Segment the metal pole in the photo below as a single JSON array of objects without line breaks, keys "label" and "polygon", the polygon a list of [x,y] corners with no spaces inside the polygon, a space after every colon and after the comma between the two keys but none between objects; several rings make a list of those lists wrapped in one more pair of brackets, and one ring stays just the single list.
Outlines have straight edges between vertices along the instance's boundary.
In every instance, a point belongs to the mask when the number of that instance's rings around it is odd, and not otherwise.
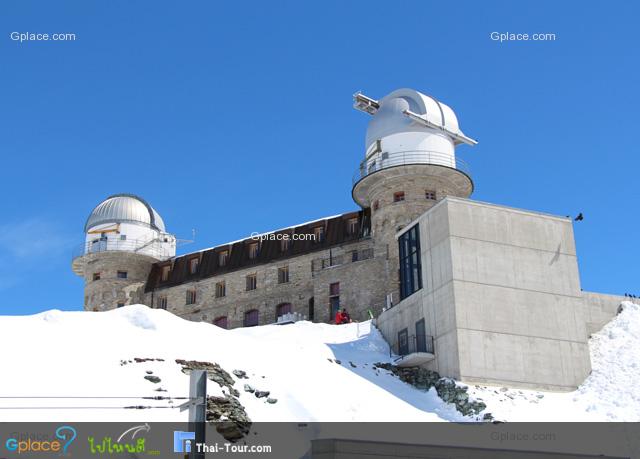
[{"label": "metal pole", "polygon": [[190,459],[205,459],[205,452],[197,452],[197,444],[205,445],[205,428],[206,416],[207,394],[207,372],[204,370],[192,370],[190,374],[190,389],[189,394],[190,398],[196,402],[189,406],[189,430],[195,433],[195,441],[191,446]]}]

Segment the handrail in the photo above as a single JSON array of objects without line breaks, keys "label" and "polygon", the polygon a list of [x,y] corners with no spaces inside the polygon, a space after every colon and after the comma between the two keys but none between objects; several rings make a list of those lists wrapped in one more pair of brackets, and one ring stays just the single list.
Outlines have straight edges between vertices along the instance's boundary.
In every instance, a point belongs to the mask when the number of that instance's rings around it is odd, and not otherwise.
[{"label": "handrail", "polygon": [[412,151],[389,152],[380,152],[373,155],[361,162],[359,167],[352,177],[352,184],[354,185],[367,176],[381,170],[397,166],[427,164],[446,167],[452,169],[459,170],[469,177],[471,177],[471,170],[467,163],[458,157],[451,154],[440,152],[424,150],[410,150]]},{"label": "handrail", "polygon": [[153,256],[160,259],[164,258],[168,258],[174,255],[173,250],[165,246],[163,241],[158,238],[142,239],[129,239],[123,240],[106,238],[108,239],[97,239],[93,241],[88,241],[77,246],[72,252],[72,260],[82,256],[93,253],[98,253],[110,251],[119,251],[136,252]]},{"label": "handrail", "polygon": [[400,357],[394,360],[398,360],[403,357],[412,353],[421,352],[434,354],[434,340],[433,336],[424,334],[418,336],[414,335],[408,336],[406,346],[401,347],[398,340],[389,346],[390,357],[391,359],[395,355]]}]

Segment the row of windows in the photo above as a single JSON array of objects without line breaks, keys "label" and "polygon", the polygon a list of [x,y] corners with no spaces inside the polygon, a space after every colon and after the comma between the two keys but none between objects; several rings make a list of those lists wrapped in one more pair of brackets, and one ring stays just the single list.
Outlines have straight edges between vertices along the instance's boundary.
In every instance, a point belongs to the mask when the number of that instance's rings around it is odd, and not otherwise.
[{"label": "row of windows", "polygon": [[[127,279],[128,277],[128,272],[126,271],[117,271],[116,277],[119,279]],[[100,272],[94,272],[92,276],[92,281],[97,281],[101,279],[102,277],[102,273]]]},{"label": "row of windows", "polygon": [[[351,236],[357,234],[359,229],[358,217],[354,217],[347,221],[347,234]],[[248,254],[249,259],[257,259],[260,253],[260,246],[259,242],[249,243]],[[314,242],[323,242],[325,239],[325,230],[323,225],[313,228]],[[190,275],[196,274],[198,270],[200,260],[199,255],[190,259],[188,263]],[[229,258],[229,250],[223,250],[218,253],[218,266],[223,267],[227,265]],[[161,275],[161,281],[164,282],[168,281],[171,270],[171,265],[162,266]],[[280,249],[283,253],[288,251],[290,247],[290,239],[282,239],[280,242]]]},{"label": "row of windows", "polygon": [[[398,191],[393,193],[393,202],[401,202],[405,200],[405,191]],[[425,190],[425,199],[430,200],[436,200],[437,198],[436,191],[432,190]],[[379,200],[375,200],[373,204],[373,210],[376,211],[378,210],[380,205]]]}]

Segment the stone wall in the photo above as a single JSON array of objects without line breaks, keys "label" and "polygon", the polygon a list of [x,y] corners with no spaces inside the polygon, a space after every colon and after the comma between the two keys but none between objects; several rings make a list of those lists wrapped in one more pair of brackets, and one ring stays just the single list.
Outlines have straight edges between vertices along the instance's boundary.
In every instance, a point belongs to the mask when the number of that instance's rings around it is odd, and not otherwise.
[{"label": "stone wall", "polygon": [[[276,306],[290,302],[293,311],[310,319],[310,301],[313,301],[313,320],[317,322],[330,322],[329,290],[331,283],[340,282],[340,305],[347,308],[354,320],[367,320],[367,310],[375,305],[380,309],[386,293],[378,282],[383,276],[387,253],[373,252],[374,257],[353,262],[350,254],[354,251],[365,251],[373,248],[373,240],[366,239],[325,250],[260,265],[256,265],[232,272],[170,287],[160,288],[146,294],[144,300],[147,305],[158,307],[160,298],[166,298],[168,311],[190,320],[211,322],[220,317],[227,317],[228,328],[243,327],[245,312],[255,309],[259,310],[259,325],[276,322]],[[289,283],[278,283],[278,267],[289,267]],[[247,291],[246,276],[255,273],[257,280],[257,289]],[[216,298],[216,283],[225,282],[226,296]],[[190,305],[186,304],[188,290],[196,291],[196,302]],[[336,265],[330,266],[330,257]]]},{"label": "stone wall", "polygon": [[[135,253],[120,251],[103,252],[86,254],[82,258],[85,287],[84,309],[91,311],[102,311],[116,308],[119,303],[124,305],[140,303],[144,301],[144,287],[153,263],[158,261],[151,257]],[[118,270],[128,273],[126,279],[118,278]],[[100,280],[93,280],[96,273],[100,275]]]}]

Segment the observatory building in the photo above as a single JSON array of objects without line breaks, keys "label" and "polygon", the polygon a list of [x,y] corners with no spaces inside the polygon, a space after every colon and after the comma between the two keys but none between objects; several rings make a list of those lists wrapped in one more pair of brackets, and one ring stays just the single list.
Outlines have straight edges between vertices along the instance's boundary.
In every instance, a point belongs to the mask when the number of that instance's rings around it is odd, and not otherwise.
[{"label": "observatory building", "polygon": [[351,195],[360,209],[176,257],[176,237],[168,232],[159,213],[141,197],[124,194],[110,196],[91,212],[85,226],[85,242],[72,261],[73,271],[85,279],[84,309],[98,312],[135,303],[168,310],[186,319],[213,323],[226,329],[292,321],[301,318],[318,322],[332,322],[339,308],[346,307],[355,321],[371,317],[393,349],[399,366],[422,366],[462,381],[559,390],[574,390],[591,371],[587,338],[615,315],[622,297],[581,291],[572,223],[568,218],[470,200],[474,185],[469,168],[457,155],[457,149],[473,147],[477,142],[463,133],[453,110],[442,102],[411,89],[399,89],[378,100],[359,93],[354,96],[354,107],[369,116],[363,159],[355,172]]}]

